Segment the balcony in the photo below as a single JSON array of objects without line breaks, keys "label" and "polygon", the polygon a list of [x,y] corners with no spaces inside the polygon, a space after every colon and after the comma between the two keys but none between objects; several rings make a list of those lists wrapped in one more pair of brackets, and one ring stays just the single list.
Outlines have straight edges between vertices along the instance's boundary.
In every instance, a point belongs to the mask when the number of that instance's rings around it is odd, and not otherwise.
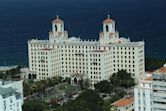
[{"label": "balcony", "polygon": [[159,86],[166,87],[166,82],[164,81],[154,81],[153,84],[153,86]]},{"label": "balcony", "polygon": [[160,97],[166,97],[166,92],[153,92],[153,96]]},{"label": "balcony", "polygon": [[157,86],[153,86],[153,90],[159,90],[166,91],[166,87]]},{"label": "balcony", "polygon": [[166,104],[166,99],[157,97],[154,96],[153,99],[153,101],[160,102],[165,102]]},{"label": "balcony", "polygon": [[153,106],[154,109],[163,109],[164,110],[165,109],[166,111],[166,104],[164,104],[154,103]]}]

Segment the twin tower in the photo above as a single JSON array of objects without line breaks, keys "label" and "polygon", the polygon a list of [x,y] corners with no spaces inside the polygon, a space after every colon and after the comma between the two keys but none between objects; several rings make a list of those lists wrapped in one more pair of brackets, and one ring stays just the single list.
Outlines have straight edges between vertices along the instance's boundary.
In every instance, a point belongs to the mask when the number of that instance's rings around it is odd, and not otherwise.
[{"label": "twin tower", "polygon": [[[99,40],[100,44],[105,44],[118,43],[119,41],[119,33],[116,31],[115,26],[115,21],[111,19],[109,15],[108,14],[108,18],[103,21],[103,30],[104,31],[100,32],[99,36]],[[51,43],[62,43],[67,42],[68,38],[68,33],[64,28],[64,21],[62,20],[57,16],[57,18],[56,19],[52,21],[52,31],[49,32],[49,39]]]}]

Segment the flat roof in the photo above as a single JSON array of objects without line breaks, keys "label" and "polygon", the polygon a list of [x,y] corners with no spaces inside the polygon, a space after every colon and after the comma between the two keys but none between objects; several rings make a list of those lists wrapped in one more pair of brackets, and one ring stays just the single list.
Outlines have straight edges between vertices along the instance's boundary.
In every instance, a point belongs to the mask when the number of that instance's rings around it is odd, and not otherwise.
[{"label": "flat roof", "polygon": [[[116,43],[104,44],[100,44],[99,41],[93,40],[94,41],[90,40],[82,40],[82,39],[74,41],[68,41],[60,43],[52,43],[48,40],[40,40],[36,39],[32,39],[28,41],[28,44],[45,44],[49,45],[53,44],[62,45],[81,45],[79,46],[84,45],[88,45],[86,46],[90,45],[89,46],[95,45],[104,46],[129,46],[127,47],[133,46],[144,45],[144,41],[139,41],[135,42],[133,41],[121,43]],[[70,37],[66,40],[69,40],[73,38],[73,37]],[[74,37],[76,39],[78,39],[80,38]]]},{"label": "flat roof", "polygon": [[5,97],[13,94],[15,91],[13,88],[1,88],[0,86],[0,95],[5,96]]}]

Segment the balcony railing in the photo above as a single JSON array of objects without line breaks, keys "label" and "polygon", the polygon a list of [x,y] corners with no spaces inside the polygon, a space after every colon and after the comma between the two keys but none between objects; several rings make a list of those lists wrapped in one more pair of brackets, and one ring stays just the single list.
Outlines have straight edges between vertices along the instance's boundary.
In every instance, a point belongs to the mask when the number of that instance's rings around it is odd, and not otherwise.
[{"label": "balcony railing", "polygon": [[164,110],[165,109],[166,111],[166,104],[164,104],[154,103],[153,106],[154,109],[163,109]]},{"label": "balcony railing", "polygon": [[160,97],[166,97],[166,93],[165,92],[161,93],[163,92],[153,92],[153,96]]}]

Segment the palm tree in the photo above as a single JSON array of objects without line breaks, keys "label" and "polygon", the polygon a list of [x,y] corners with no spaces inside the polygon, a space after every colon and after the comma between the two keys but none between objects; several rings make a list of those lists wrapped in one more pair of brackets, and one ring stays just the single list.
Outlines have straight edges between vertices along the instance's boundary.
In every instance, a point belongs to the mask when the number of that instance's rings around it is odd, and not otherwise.
[{"label": "palm tree", "polygon": [[40,95],[43,101],[43,96],[45,89],[45,85],[43,80],[42,80],[38,82],[37,85],[39,93],[39,97]]},{"label": "palm tree", "polygon": [[31,94],[31,90],[29,82],[25,81],[24,80],[23,85],[24,95],[25,97]]},{"label": "palm tree", "polygon": [[30,89],[31,87],[31,94],[38,92],[37,91],[37,86],[38,85],[35,84],[31,85]]}]

